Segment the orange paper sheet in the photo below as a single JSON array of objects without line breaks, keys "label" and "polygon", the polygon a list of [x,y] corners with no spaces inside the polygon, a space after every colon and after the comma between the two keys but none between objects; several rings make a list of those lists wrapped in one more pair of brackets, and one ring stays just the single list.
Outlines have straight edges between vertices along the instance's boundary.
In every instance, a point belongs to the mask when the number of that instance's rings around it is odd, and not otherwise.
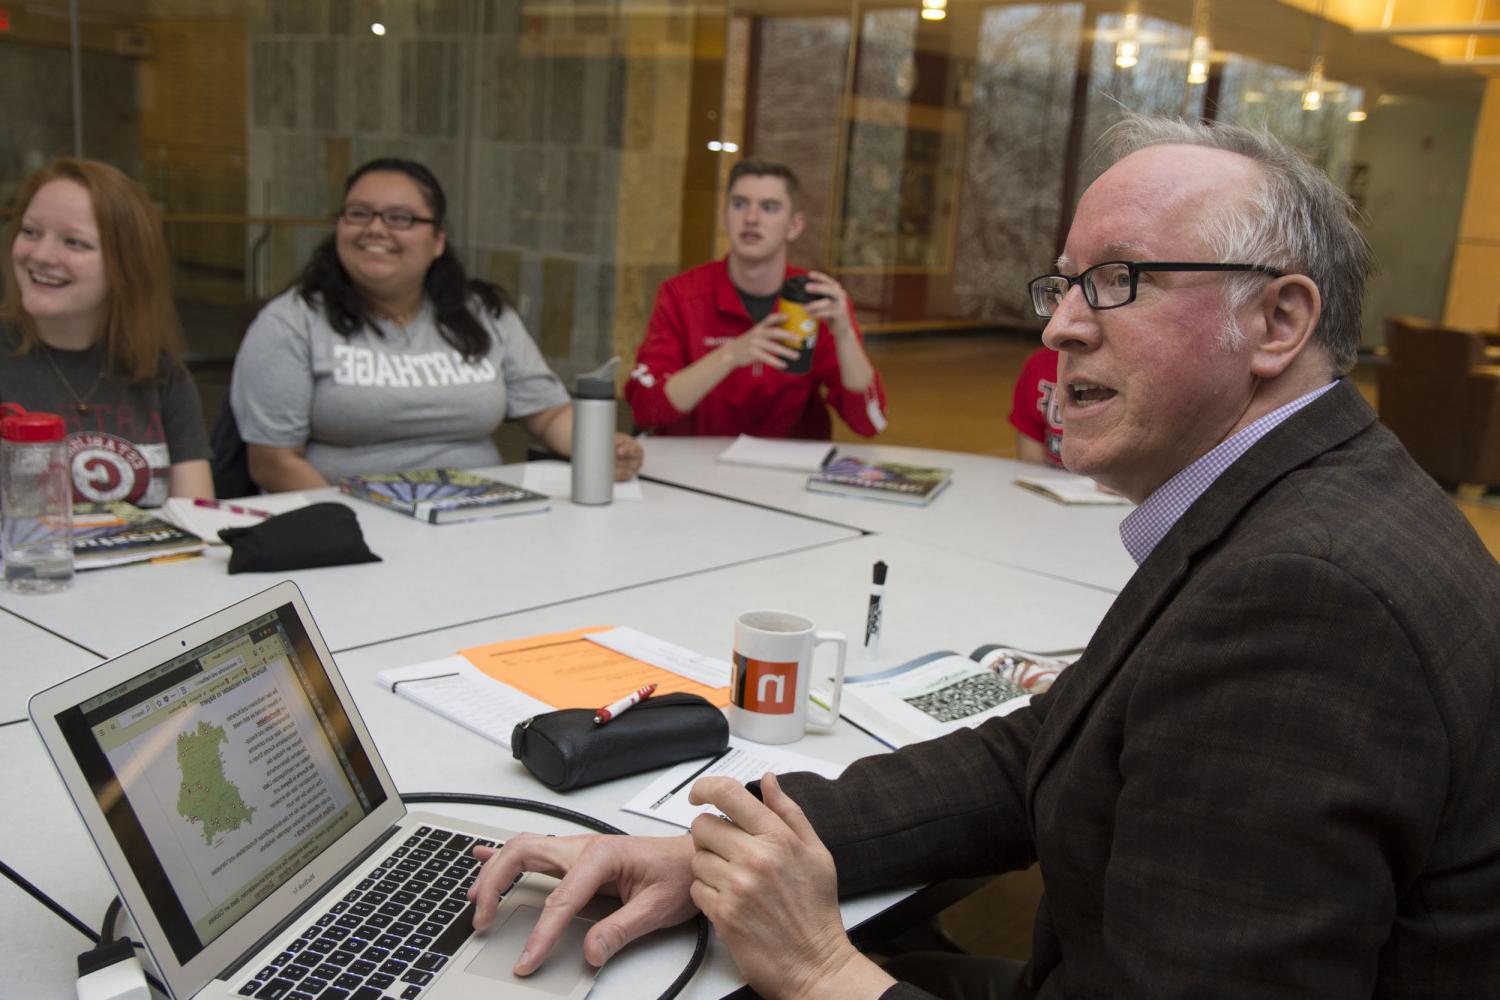
[{"label": "orange paper sheet", "polygon": [[586,640],[586,634],[608,630],[614,626],[593,626],[575,630],[489,644],[460,650],[460,654],[485,674],[558,708],[598,708],[653,682],[658,685],[655,694],[682,692],[700,695],[718,708],[729,704],[729,687],[713,688]]}]

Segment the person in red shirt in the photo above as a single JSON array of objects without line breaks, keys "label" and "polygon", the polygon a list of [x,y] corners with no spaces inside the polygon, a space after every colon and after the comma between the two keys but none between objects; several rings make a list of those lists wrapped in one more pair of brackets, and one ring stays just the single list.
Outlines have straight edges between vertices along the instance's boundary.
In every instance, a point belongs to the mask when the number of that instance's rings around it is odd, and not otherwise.
[{"label": "person in red shirt", "polygon": [[1056,394],[1058,375],[1058,352],[1042,346],[1026,358],[1015,386],[1009,421],[1017,430],[1017,455],[1019,459],[1060,467],[1063,430],[1061,415],[1062,401]]},{"label": "person in red shirt", "polygon": [[[871,437],[886,426],[884,389],[867,355],[845,291],[830,275],[787,266],[787,248],[803,231],[806,217],[795,208],[800,185],[790,167],[745,159],[732,168],[723,216],[731,247],[726,258],[701,265],[663,282],[625,392],[638,428],[662,435],[736,435],[827,440],[831,437],[830,406],[858,434]],[[807,275],[807,292],[819,297],[806,304],[807,312],[818,322],[810,371],[801,374],[785,370],[798,355],[798,337],[783,327],[776,300],[787,277]]]}]

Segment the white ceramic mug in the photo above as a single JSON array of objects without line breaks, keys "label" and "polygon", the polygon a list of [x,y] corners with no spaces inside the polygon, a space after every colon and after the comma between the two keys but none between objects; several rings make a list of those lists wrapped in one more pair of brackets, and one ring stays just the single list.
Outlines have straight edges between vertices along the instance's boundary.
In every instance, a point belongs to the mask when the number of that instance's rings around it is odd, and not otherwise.
[{"label": "white ceramic mug", "polygon": [[[728,709],[729,728],[734,735],[767,745],[795,742],[808,730],[830,731],[837,720],[844,677],[847,640],[842,633],[815,629],[810,619],[787,611],[757,610],[744,612],[735,620],[732,662],[731,703]],[[837,663],[833,690],[823,698],[830,708],[808,707],[814,649],[825,642],[837,645]]]}]

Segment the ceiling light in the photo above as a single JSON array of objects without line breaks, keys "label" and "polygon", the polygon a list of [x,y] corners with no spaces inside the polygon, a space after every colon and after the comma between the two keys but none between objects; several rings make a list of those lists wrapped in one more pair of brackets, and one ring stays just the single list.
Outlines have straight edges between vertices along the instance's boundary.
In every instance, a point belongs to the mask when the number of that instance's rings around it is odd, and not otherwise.
[{"label": "ceiling light", "polygon": [[1187,80],[1190,85],[1200,85],[1207,82],[1211,53],[1211,46],[1210,39],[1205,35],[1197,35],[1193,39],[1190,51],[1189,71]]},{"label": "ceiling light", "polygon": [[1302,110],[1310,112],[1319,110],[1322,106],[1325,86],[1323,58],[1321,54],[1315,58],[1307,76],[1305,89],[1303,90],[1301,104]]},{"label": "ceiling light", "polygon": [[1208,0],[1195,0],[1193,8],[1192,23],[1193,34],[1189,52],[1189,64],[1187,81],[1190,86],[1207,83],[1212,56],[1212,49],[1209,33]]},{"label": "ceiling light", "polygon": [[1327,24],[1326,13],[1327,0],[1319,0],[1316,16],[1317,22],[1314,49],[1315,54],[1307,75],[1301,97],[1301,107],[1304,112],[1316,112],[1323,106],[1325,88],[1324,69],[1324,49]]},{"label": "ceiling light", "polygon": [[930,21],[940,21],[946,18],[946,10],[937,8],[923,8],[920,13],[921,18]]},{"label": "ceiling light", "polygon": [[377,36],[384,36],[386,33],[386,28],[384,24],[379,22],[375,22],[370,25],[370,29],[373,34]]},{"label": "ceiling light", "polygon": [[1140,18],[1139,13],[1129,12],[1124,15],[1121,35],[1116,44],[1115,53],[1115,66],[1126,70],[1133,67],[1139,62],[1140,44],[1137,36]]},{"label": "ceiling light", "polygon": [[1353,103],[1346,115],[1346,120],[1351,123],[1357,123],[1364,122],[1368,117],[1364,108],[1366,95],[1364,89],[1354,89],[1353,94]]}]

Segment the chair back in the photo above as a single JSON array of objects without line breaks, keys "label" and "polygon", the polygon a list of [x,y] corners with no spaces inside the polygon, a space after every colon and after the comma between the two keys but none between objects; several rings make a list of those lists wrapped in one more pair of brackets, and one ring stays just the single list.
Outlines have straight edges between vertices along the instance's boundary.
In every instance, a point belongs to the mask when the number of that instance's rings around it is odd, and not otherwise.
[{"label": "chair back", "polygon": [[1387,320],[1388,363],[1380,370],[1378,408],[1381,421],[1396,434],[1419,465],[1445,486],[1484,481],[1495,462],[1482,453],[1495,446],[1488,396],[1494,395],[1494,381],[1483,378],[1486,356],[1484,335],[1474,331],[1437,325],[1414,317],[1398,316]]},{"label": "chair back", "polygon": [[240,434],[227,392],[222,401],[210,435],[212,456],[211,465],[215,496],[222,498],[256,495],[263,492],[250,475],[247,447]]}]

